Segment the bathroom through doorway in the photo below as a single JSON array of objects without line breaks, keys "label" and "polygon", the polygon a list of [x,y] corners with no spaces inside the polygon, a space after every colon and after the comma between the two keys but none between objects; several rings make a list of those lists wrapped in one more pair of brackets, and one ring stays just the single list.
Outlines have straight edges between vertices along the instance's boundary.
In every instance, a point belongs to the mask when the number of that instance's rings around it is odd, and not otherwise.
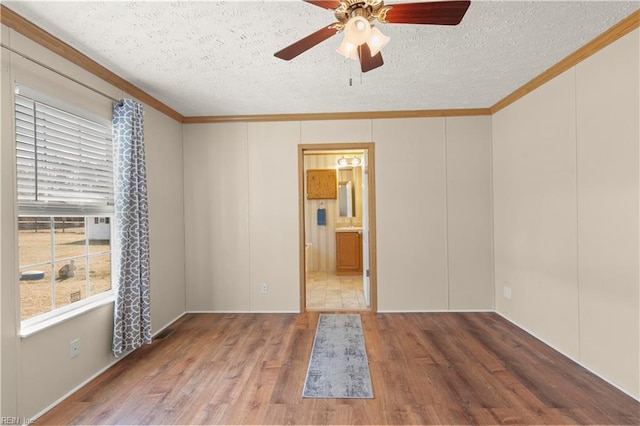
[{"label": "bathroom through doorway", "polygon": [[375,224],[373,143],[299,145],[300,239],[301,254],[300,277],[301,311],[377,311],[375,261]]}]

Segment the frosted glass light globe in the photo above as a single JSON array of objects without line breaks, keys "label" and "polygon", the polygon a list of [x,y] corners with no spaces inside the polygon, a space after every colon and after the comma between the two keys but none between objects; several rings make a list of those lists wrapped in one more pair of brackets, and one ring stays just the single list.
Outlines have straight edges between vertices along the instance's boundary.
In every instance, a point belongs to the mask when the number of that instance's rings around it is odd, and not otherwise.
[{"label": "frosted glass light globe", "polygon": [[350,19],[347,23],[345,27],[345,39],[349,42],[356,46],[359,46],[364,43],[369,39],[371,32],[371,26],[367,19],[361,16],[357,16]]}]

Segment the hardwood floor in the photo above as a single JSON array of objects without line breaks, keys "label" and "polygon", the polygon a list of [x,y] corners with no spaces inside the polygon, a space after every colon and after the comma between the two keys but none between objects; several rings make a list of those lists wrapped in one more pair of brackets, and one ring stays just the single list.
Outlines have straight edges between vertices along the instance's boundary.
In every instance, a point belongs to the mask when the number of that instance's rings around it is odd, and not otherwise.
[{"label": "hardwood floor", "polygon": [[345,309],[364,310],[368,309],[365,299],[363,289],[362,274],[357,275],[339,276],[331,272],[307,272],[306,281],[306,305],[308,310],[319,310],[334,309],[338,310]]},{"label": "hardwood floor", "polygon": [[174,324],[175,331],[163,340],[157,340],[133,353],[37,420],[38,424],[503,424],[640,424],[640,404],[494,313],[361,314],[375,397],[371,400],[302,399],[301,395],[318,317],[317,313],[301,314],[187,314]]}]

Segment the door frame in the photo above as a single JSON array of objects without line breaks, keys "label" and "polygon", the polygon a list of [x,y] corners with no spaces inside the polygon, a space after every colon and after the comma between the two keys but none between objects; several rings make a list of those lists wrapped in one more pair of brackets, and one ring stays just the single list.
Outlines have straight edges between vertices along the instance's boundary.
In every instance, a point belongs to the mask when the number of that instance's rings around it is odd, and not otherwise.
[{"label": "door frame", "polygon": [[306,259],[305,250],[306,239],[305,228],[305,192],[304,159],[305,151],[326,151],[349,150],[367,150],[368,160],[366,175],[368,186],[369,241],[369,263],[370,301],[369,312],[377,313],[377,261],[375,195],[375,145],[372,141],[366,143],[340,143],[318,144],[302,144],[298,145],[299,226],[299,256],[300,262],[299,266],[300,280],[300,312],[306,312],[306,272],[305,263]]}]

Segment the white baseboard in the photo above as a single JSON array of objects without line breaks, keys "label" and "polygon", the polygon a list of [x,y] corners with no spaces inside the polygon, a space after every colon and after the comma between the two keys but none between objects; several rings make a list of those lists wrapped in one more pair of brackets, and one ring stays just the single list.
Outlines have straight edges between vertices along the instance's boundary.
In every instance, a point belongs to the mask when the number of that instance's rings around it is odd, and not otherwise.
[{"label": "white baseboard", "polygon": [[86,385],[91,381],[112,367],[132,353],[134,351],[129,351],[117,358],[114,357],[113,361],[102,368],[66,393],[61,397],[49,405],[44,409],[31,418],[31,420],[36,420],[47,412],[49,411],[66,399],[74,393]]},{"label": "white baseboard", "polygon": [[298,311],[243,311],[221,310],[208,310],[204,311],[196,310],[190,310],[185,312],[191,314],[272,314],[276,313],[287,314],[296,314],[301,313]]},{"label": "white baseboard", "polygon": [[485,310],[378,310],[377,313],[492,313],[496,311],[489,309]]},{"label": "white baseboard", "polygon": [[[134,351],[130,351],[117,358],[102,368],[66,393],[61,397],[35,415],[32,419],[35,420],[59,404],[74,393],[94,379],[112,367],[132,353]],[[153,333],[152,337],[154,337],[186,314],[186,312],[184,312],[171,321],[164,325],[160,329]]]},{"label": "white baseboard", "polygon": [[153,333],[152,337],[155,337],[178,320],[184,316],[187,312],[183,312],[183,313],[179,315],[174,319],[170,321],[161,327],[156,331]]},{"label": "white baseboard", "polygon": [[640,402],[640,395],[634,395],[602,375],[602,374],[597,372],[593,370],[588,366],[583,363],[579,360],[564,352],[536,334],[532,332],[525,327],[519,324],[515,321],[507,317],[498,311],[493,311],[498,315],[509,322],[545,344],[582,367],[588,371],[606,382],[635,400]]}]

